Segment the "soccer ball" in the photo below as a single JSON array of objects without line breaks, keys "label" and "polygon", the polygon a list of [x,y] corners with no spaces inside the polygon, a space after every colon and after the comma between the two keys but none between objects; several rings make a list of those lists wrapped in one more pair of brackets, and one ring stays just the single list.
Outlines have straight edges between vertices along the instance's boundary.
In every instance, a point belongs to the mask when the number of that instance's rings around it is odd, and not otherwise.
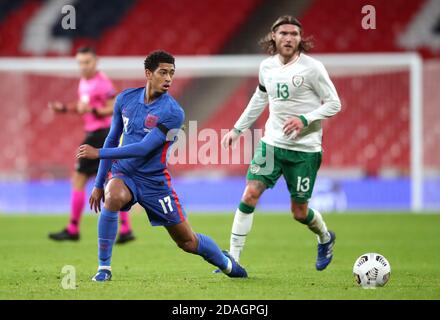
[{"label": "soccer ball", "polygon": [[389,263],[385,257],[380,254],[376,253],[367,253],[362,255],[358,258],[354,264],[353,269],[353,274],[355,278],[356,283],[365,288],[372,288],[381,287],[385,285],[388,281],[390,277],[391,272],[391,268]]}]

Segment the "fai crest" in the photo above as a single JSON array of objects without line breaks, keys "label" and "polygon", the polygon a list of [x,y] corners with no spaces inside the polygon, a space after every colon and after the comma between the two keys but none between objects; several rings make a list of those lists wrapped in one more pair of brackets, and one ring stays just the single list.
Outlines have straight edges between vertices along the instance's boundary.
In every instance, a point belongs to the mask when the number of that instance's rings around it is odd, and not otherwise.
[{"label": "fai crest", "polygon": [[144,124],[144,125],[146,128],[151,129],[157,126],[157,123],[159,118],[157,116],[150,114],[149,113],[145,119]]},{"label": "fai crest", "polygon": [[255,174],[259,172],[261,168],[260,167],[259,165],[255,164],[251,164],[250,167],[250,172],[253,174]]},{"label": "fai crest", "polygon": [[304,80],[304,77],[302,76],[294,76],[292,79],[293,84],[295,87],[299,87],[303,84]]}]

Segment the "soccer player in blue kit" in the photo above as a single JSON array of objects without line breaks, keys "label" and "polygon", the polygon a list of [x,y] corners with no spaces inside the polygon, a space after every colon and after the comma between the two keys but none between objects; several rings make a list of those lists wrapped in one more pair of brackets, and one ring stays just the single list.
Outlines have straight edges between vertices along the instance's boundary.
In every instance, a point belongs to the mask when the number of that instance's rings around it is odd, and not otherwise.
[{"label": "soccer player in blue kit", "polygon": [[[147,83],[145,87],[125,90],[116,97],[111,128],[103,148],[97,149],[89,145],[83,145],[78,149],[77,158],[101,159],[93,191],[89,201],[91,209],[101,212],[98,223],[98,252],[99,264],[98,271],[92,280],[101,282],[111,280],[111,264],[112,250],[118,227],[118,211],[123,210],[128,211],[133,204],[139,203],[146,211],[151,224],[155,226],[164,226],[177,245],[186,252],[199,255],[208,262],[216,266],[230,277],[247,277],[247,272],[226,251],[222,252],[216,243],[208,236],[192,231],[178,197],[171,185],[171,179],[167,167],[167,150],[174,141],[177,133],[184,121],[184,111],[175,99],[167,93],[171,85],[175,70],[175,58],[165,51],[154,51],[147,56],[144,62],[144,66]],[[105,178],[111,169],[112,177],[104,187]],[[123,144],[118,148],[119,138],[123,133]],[[102,200],[104,205],[101,211]]]}]

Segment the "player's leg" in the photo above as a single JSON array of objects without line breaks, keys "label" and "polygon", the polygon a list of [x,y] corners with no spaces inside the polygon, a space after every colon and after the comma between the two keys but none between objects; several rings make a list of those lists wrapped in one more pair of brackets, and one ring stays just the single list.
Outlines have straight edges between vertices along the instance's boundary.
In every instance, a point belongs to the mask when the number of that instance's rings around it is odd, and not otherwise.
[{"label": "player's leg", "polygon": [[119,234],[116,244],[123,244],[136,239],[134,235],[131,227],[130,218],[129,212],[125,211],[120,211],[119,215],[120,219],[120,223]]},{"label": "player's leg", "polygon": [[[49,235],[50,238],[56,240],[75,240],[79,239],[79,229],[81,217],[84,209],[86,198],[85,189],[88,179],[96,174],[99,164],[99,160],[81,159],[76,162],[75,172],[72,177],[72,190],[71,201],[70,222],[67,228],[58,233],[54,233]],[[88,132],[82,144],[88,144],[98,148],[102,147],[103,144],[108,133],[108,130],[104,129],[92,132]]]},{"label": "player's leg", "polygon": [[291,208],[295,219],[301,223],[307,225],[310,230],[317,235],[318,243],[318,251],[316,263],[316,269],[320,271],[325,269],[331,261],[333,256],[333,248],[336,238],[335,232],[328,230],[325,222],[322,216],[318,210],[308,207],[308,203],[299,203],[292,199]]},{"label": "player's leg", "polygon": [[169,226],[166,226],[166,228],[172,238],[179,247],[186,252],[198,255],[211,264],[217,267],[230,277],[247,277],[246,271],[232,258],[226,253],[222,252],[218,246],[209,236],[199,233],[194,233],[191,228],[188,222],[186,220],[177,224]]},{"label": "player's leg", "polygon": [[111,259],[113,246],[116,238],[118,227],[118,212],[123,208],[131,204],[133,199],[132,192],[123,180],[118,178],[112,178],[106,186],[105,191],[105,196],[104,205],[99,216],[98,227],[98,256],[99,262],[98,273],[91,279],[95,281],[106,281],[111,279]]},{"label": "player's leg", "polygon": [[[79,240],[80,222],[85,203],[85,187],[89,177],[87,173],[76,170],[72,177],[72,190],[70,207],[71,209],[70,214],[70,218],[68,226],[60,232],[52,233],[49,234],[49,238],[59,241],[66,240]],[[79,168],[84,168],[84,166],[79,165]]]},{"label": "player's leg", "polygon": [[[120,223],[119,236],[116,243],[125,243],[135,239],[131,228],[130,221],[130,217],[127,211],[122,211],[119,215],[120,219]],[[92,133],[88,134],[86,139],[88,144],[96,148],[102,148],[109,131],[109,129],[105,128],[97,130]],[[87,160],[92,162],[89,163],[89,167],[93,169],[93,175],[96,175],[99,165],[99,160]]]},{"label": "player's leg", "polygon": [[266,188],[266,186],[262,181],[256,180],[248,180],[245,190],[242,196],[240,204],[236,210],[233,222],[230,239],[230,248],[229,252],[234,259],[238,262],[242,251],[244,247],[247,235],[251,230],[253,222],[254,211],[259,199]]},{"label": "player's leg", "polygon": [[73,174],[72,183],[72,189],[73,189],[71,201],[71,211],[70,222],[68,228],[69,233],[79,233],[79,228],[80,221],[84,209],[86,197],[85,189],[88,179],[89,181],[89,177],[87,174],[77,171]]},{"label": "player's leg", "polygon": [[321,162],[321,152],[309,153],[294,151],[285,151],[286,163],[283,167],[283,174],[286,180],[291,196],[291,209],[294,219],[303,224],[307,225],[310,230],[317,235],[318,243],[318,255],[316,265],[317,270],[323,270],[331,262],[332,256],[332,250],[334,243],[335,237],[334,233],[328,230],[325,222],[319,211],[308,206],[308,201],[311,197],[317,175]]},{"label": "player's leg", "polygon": [[177,245],[186,252],[199,255],[207,261],[220,269],[231,277],[247,277],[247,273],[234,259],[229,257],[228,253],[222,252],[216,243],[208,236],[198,233],[193,232],[186,218],[186,214],[175,191],[172,187],[171,182],[171,177],[165,168],[163,176],[156,177],[157,183],[146,184],[145,182],[138,184],[138,191],[141,196],[138,201],[146,211],[151,224],[154,226],[164,226]]},{"label": "player's leg", "polygon": [[321,244],[329,242],[331,237],[324,220],[322,216],[318,210],[309,207],[307,202],[303,203],[299,203],[294,200],[296,199],[291,199],[291,210],[295,220],[305,225],[307,225],[310,230],[317,235],[318,243],[322,243]]},{"label": "player's leg", "polygon": [[275,148],[260,141],[259,145],[255,152],[253,159],[247,173],[247,184],[240,203],[236,210],[232,227],[230,241],[230,255],[237,261],[239,261],[241,253],[244,247],[247,235],[251,230],[253,221],[254,211],[259,199],[265,190],[274,186],[281,174],[281,167],[277,160],[277,156],[278,148]]}]

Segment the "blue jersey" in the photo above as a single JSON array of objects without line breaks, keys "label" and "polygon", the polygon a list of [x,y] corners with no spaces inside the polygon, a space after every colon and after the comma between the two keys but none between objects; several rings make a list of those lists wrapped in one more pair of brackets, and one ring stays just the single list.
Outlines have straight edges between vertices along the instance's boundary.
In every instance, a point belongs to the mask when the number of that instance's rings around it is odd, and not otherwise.
[{"label": "blue jersey", "polygon": [[[103,149],[99,150],[100,159],[114,159],[113,163],[109,160],[101,160],[95,184],[96,187],[102,188],[107,174],[112,165],[112,171],[128,175],[138,181],[150,182],[156,176],[163,176],[166,172],[168,151],[170,146],[174,141],[172,132],[181,128],[185,117],[183,109],[173,97],[165,93],[149,104],[145,104],[145,87],[133,89],[127,89],[117,96],[115,103],[111,128]],[[118,147],[121,134],[123,134],[122,146]]]}]

